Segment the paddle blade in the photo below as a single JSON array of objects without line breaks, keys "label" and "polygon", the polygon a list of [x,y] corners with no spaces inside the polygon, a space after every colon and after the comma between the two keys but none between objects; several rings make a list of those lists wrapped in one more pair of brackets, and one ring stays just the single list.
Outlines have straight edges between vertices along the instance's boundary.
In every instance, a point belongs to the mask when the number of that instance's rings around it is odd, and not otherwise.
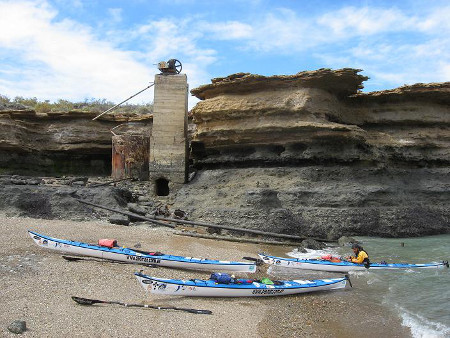
[{"label": "paddle blade", "polygon": [[191,313],[200,314],[212,314],[212,311],[208,310],[196,309],[190,309],[187,311],[188,310],[184,310]]},{"label": "paddle blade", "polygon": [[98,303],[103,303],[103,301],[91,299],[82,298],[80,297],[72,296],[71,298],[76,302],[79,304],[84,305],[92,305]]}]

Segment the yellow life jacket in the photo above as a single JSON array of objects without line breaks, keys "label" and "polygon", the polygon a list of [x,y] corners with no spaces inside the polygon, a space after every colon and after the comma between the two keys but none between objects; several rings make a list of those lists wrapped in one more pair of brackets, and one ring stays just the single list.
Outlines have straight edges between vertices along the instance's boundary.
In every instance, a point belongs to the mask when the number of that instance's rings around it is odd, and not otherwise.
[{"label": "yellow life jacket", "polygon": [[365,251],[361,250],[359,252],[357,257],[352,257],[351,261],[354,263],[362,264],[367,261],[369,260],[368,254]]}]

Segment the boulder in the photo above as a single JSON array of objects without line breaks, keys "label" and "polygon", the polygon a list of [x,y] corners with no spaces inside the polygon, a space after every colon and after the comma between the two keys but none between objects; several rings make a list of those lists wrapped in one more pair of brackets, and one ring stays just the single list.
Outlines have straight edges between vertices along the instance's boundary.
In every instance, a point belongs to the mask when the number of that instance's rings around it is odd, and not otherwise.
[{"label": "boulder", "polygon": [[303,240],[301,243],[304,248],[316,250],[321,250],[325,248],[326,246],[327,245],[323,243],[310,238]]}]

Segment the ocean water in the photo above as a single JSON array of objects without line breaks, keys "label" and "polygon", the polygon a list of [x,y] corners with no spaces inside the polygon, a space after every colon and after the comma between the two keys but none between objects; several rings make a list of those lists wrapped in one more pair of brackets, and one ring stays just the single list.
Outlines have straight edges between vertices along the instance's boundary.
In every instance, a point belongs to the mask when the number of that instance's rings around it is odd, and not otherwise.
[{"label": "ocean water", "polygon": [[[415,269],[391,271],[368,271],[352,272],[350,276],[353,286],[352,292],[356,292],[363,300],[367,297],[372,301],[396,310],[403,320],[402,324],[410,328],[414,337],[450,337],[450,269]],[[356,237],[368,253],[372,262],[384,261],[394,263],[426,263],[446,260],[450,260],[450,234],[417,238],[390,239],[384,238]],[[329,248],[323,251],[309,251],[305,254],[295,251],[287,252],[286,256],[298,258],[315,258],[328,253],[340,256],[347,256],[353,252],[348,246],[347,248]],[[322,278],[331,273],[318,273],[317,278]],[[308,278],[312,277],[308,273]]]}]

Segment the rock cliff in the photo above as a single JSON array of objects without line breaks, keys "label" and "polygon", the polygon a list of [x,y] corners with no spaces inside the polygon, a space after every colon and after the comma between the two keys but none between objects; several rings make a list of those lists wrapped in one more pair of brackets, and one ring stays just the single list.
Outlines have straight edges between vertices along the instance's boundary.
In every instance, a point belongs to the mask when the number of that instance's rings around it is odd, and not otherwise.
[{"label": "rock cliff", "polygon": [[[209,213],[221,221],[237,220],[249,226],[271,231],[334,238],[343,235],[413,236],[446,232],[450,231],[450,92],[450,83],[417,84],[379,92],[365,93],[359,92],[366,77],[360,75],[357,69],[320,70],[288,76],[262,76],[242,73],[212,80],[212,83],[192,90],[192,94],[203,100],[191,112],[197,128],[192,141],[192,153],[196,166],[202,169],[196,179],[197,185],[203,188],[197,194],[194,185],[177,202],[199,217],[208,217]],[[199,211],[195,204],[211,209]]]},{"label": "rock cliff", "polygon": [[[285,76],[264,76],[242,73],[215,79],[211,83],[192,90],[192,94],[202,100],[191,110],[191,160],[198,173],[191,181],[162,201],[172,207],[186,211],[190,219],[297,235],[335,239],[342,235],[365,235],[395,237],[438,234],[450,232],[450,82],[412,85],[378,92],[362,93],[363,83],[368,78],[359,74],[360,70],[347,68],[338,70],[322,69]],[[151,133],[152,116],[116,114],[91,122],[95,114],[77,111],[41,114],[22,108],[7,107],[0,111],[0,170],[20,174],[63,174],[67,172],[78,174],[109,175],[111,166],[111,129],[124,123],[128,123],[115,130]]]},{"label": "rock cliff", "polygon": [[109,175],[111,171],[111,129],[117,133],[126,132],[151,133],[151,127],[152,115],[123,114],[105,115],[94,121],[91,120],[98,114],[79,111],[39,113],[33,110],[25,108],[19,109],[4,108],[0,113],[0,170],[17,174],[23,174],[58,175],[70,173],[75,174]]},{"label": "rock cliff", "polygon": [[366,77],[359,75],[357,70],[350,69],[334,70],[322,69],[315,72],[304,72],[291,76],[262,77],[249,74],[239,74],[213,80],[213,84],[200,87],[191,91],[199,98],[207,98],[197,104],[192,111],[197,130],[192,142],[193,155],[198,164],[207,165],[240,164],[247,165],[251,162],[266,164],[327,163],[345,163],[370,162],[382,165],[389,164],[421,166],[433,164],[448,165],[450,158],[450,83],[430,84],[418,84],[385,91],[366,94],[359,92]]}]

